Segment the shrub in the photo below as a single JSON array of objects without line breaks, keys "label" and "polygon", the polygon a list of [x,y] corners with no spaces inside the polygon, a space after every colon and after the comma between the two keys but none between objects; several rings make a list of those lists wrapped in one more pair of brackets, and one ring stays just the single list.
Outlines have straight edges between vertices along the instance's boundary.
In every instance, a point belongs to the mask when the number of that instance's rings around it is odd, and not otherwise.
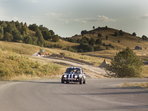
[{"label": "shrub", "polygon": [[57,35],[56,35],[52,37],[52,41],[54,42],[58,42],[60,39],[61,38]]},{"label": "shrub", "polygon": [[148,40],[148,37],[144,35],[142,36],[142,40]]},{"label": "shrub", "polygon": [[79,52],[90,52],[94,51],[94,50],[93,46],[83,43],[81,43],[78,47]]},{"label": "shrub", "polygon": [[118,77],[136,77],[140,76],[140,74],[142,70],[142,64],[143,64],[141,60],[140,60],[138,56],[136,56],[134,52],[131,49],[127,48],[122,51],[116,54],[116,55],[112,61],[111,63],[110,70],[115,73],[115,76]]},{"label": "shrub", "polygon": [[132,34],[132,36],[136,36],[137,35],[134,31]]}]

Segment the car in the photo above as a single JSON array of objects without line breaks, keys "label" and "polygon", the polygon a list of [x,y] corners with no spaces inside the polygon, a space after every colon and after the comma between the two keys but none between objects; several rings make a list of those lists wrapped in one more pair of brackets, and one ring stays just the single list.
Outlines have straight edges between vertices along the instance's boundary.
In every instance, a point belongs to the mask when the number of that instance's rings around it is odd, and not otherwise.
[{"label": "car", "polygon": [[65,73],[62,75],[61,79],[61,83],[67,83],[67,84],[71,82],[79,82],[79,84],[85,84],[86,82],[86,77],[85,73],[84,73],[82,68],[78,67],[71,67],[67,68]]}]

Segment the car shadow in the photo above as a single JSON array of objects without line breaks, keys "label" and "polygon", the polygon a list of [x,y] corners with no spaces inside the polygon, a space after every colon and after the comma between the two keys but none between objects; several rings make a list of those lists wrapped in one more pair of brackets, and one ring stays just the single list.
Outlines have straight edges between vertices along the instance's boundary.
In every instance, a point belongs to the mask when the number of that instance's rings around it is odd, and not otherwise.
[{"label": "car shadow", "polygon": [[127,95],[132,94],[130,95],[139,94],[148,94],[148,91],[130,91],[126,92],[122,91],[124,92],[121,91],[119,92],[108,92],[94,93],[69,93],[65,95],[93,95],[91,96],[96,95],[102,95],[100,96],[106,95],[104,96],[109,95]]},{"label": "car shadow", "polygon": [[26,80],[22,81],[23,80],[14,80],[12,81],[8,81],[10,82],[14,82],[27,83],[32,83],[45,84],[53,84],[66,85],[76,85],[80,83],[74,82],[66,83],[62,83],[59,81],[43,81],[29,80],[24,81]]}]

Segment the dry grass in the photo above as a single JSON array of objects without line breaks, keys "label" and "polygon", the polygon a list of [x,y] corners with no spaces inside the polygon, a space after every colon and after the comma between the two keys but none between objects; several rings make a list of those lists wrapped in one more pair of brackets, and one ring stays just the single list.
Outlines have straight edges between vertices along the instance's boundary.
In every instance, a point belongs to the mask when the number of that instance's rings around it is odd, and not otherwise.
[{"label": "dry grass", "polygon": [[54,45],[54,44],[59,45],[63,48],[69,47],[70,46],[74,46],[78,45],[78,43],[74,43],[62,40],[61,40],[57,42],[52,42],[48,41],[49,44]]},{"label": "dry grass", "polygon": [[64,66],[53,63],[51,63],[43,64],[36,61],[31,60],[31,59],[26,56],[18,54],[14,52],[6,51],[6,50],[4,51],[0,49],[0,80],[6,80],[27,79],[40,78],[55,77],[63,73],[63,67]]},{"label": "dry grass", "polygon": [[[45,49],[48,53],[52,55],[53,54],[61,55],[62,52],[66,58],[67,57],[94,64],[94,65],[99,66],[101,62],[105,59],[104,58],[100,57],[94,57],[86,55],[83,55],[79,53],[74,53],[69,51],[58,49],[54,49],[44,48],[37,46],[26,44],[21,43],[5,42],[1,42],[0,40],[0,50],[1,52],[0,57],[1,55],[0,63],[1,69],[3,66],[3,70],[5,68],[8,72],[12,70],[9,69],[9,67],[13,67],[11,65],[12,63],[14,68],[11,69],[13,69],[18,68],[15,66],[19,66],[17,59],[18,58],[21,60],[27,61],[30,63],[36,64],[36,61],[34,61],[29,57],[41,49]],[[103,50],[105,51],[101,51],[86,53],[82,53],[85,54],[90,54],[98,56],[103,56],[113,58],[118,51],[119,50]],[[39,77],[38,73],[35,73],[38,75],[27,75],[27,76],[23,73],[20,74],[22,75],[13,76],[13,78],[33,78]],[[147,58],[148,56],[147,52],[144,50],[140,51],[135,51],[138,56],[143,56],[141,57]],[[54,65],[60,68],[58,75],[64,72],[65,68],[66,67],[62,65],[58,65],[53,63],[50,63],[49,64],[53,66]],[[143,68],[142,77],[148,77],[148,66],[145,65]],[[50,67],[47,65],[48,63],[38,62],[38,65],[39,63],[41,67],[42,66],[46,65],[46,67],[49,67],[48,70]],[[39,69],[41,70],[37,72],[40,72],[42,76],[40,77],[46,77],[45,74],[42,75],[42,73],[45,73],[44,71],[40,71],[43,69]],[[50,72],[50,74],[48,73],[50,76],[51,77],[53,73]],[[14,59],[12,58],[16,59],[13,61],[8,59]],[[109,63],[110,61],[110,59],[106,59]],[[34,72],[31,73],[35,74]],[[5,62],[5,66],[4,64]]]},{"label": "dry grass", "polygon": [[121,87],[137,87],[148,88],[148,82],[141,82],[139,83],[124,83],[119,86]]},{"label": "dry grass", "polygon": [[0,79],[7,80],[22,80],[31,79],[48,78],[59,77],[65,70],[66,66],[57,64],[50,62],[45,63],[45,62],[40,61],[36,61],[31,58],[31,55],[35,53],[41,49],[45,49],[50,54],[56,54],[61,55],[59,54],[64,53],[64,56],[67,57],[75,59],[84,61],[95,64],[95,65],[99,65],[103,60],[102,58],[86,56],[87,55],[82,55],[80,54],[67,51],[58,49],[54,49],[44,48],[37,46],[27,44],[10,42],[0,42]]},{"label": "dry grass", "polygon": [[4,51],[14,52],[18,54],[29,55],[31,55],[36,52],[40,49],[40,47],[32,45],[20,43],[10,42],[4,42],[0,41],[0,49]]},{"label": "dry grass", "polygon": [[148,65],[145,65],[143,66],[142,77],[147,77],[148,79]]},{"label": "dry grass", "polygon": [[53,54],[61,55],[59,54],[63,53],[65,57],[70,57],[68,58],[76,59],[78,60],[87,62],[93,64],[97,66],[101,64],[100,63],[104,60],[101,58],[97,57],[93,57],[85,55],[79,54],[81,53],[76,53],[64,50],[53,48],[44,48],[37,46],[26,44],[21,43],[7,42],[1,42],[0,40],[0,49],[4,51],[8,51],[17,53],[18,54],[26,55],[30,56],[37,52],[41,49],[45,49],[48,53],[52,55]]}]

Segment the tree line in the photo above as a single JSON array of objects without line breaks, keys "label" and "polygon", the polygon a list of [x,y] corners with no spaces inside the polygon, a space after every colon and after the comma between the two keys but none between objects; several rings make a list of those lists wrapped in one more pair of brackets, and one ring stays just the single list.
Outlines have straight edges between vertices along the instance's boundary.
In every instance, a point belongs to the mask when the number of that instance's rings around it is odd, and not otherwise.
[{"label": "tree line", "polygon": [[53,30],[50,30],[42,25],[30,24],[28,27],[26,23],[15,21],[10,21],[12,22],[6,21],[0,21],[0,40],[4,41],[17,42],[25,43],[30,44],[42,46],[47,46],[48,44],[47,40],[48,41],[52,41],[55,42],[59,41],[60,37],[59,36],[55,34]]}]

